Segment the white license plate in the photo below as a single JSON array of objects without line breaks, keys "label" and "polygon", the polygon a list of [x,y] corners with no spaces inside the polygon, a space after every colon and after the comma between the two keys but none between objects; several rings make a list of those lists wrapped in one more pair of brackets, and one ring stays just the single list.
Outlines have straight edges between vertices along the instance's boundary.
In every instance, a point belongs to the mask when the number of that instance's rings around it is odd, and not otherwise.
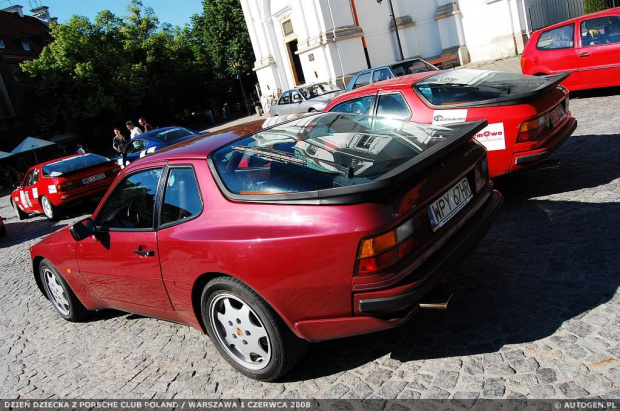
[{"label": "white license plate", "polygon": [[105,178],[105,173],[99,173],[99,174],[88,177],[81,180],[82,184],[87,185],[85,184],[89,184],[93,182],[101,180]]},{"label": "white license plate", "polygon": [[557,106],[551,111],[550,116],[550,122],[552,127],[564,118],[566,114],[565,105],[564,107],[564,102]]},{"label": "white license plate", "polygon": [[437,200],[428,207],[428,213],[433,231],[436,231],[444,225],[448,221],[472,199],[473,195],[467,178],[464,178],[446,192]]}]

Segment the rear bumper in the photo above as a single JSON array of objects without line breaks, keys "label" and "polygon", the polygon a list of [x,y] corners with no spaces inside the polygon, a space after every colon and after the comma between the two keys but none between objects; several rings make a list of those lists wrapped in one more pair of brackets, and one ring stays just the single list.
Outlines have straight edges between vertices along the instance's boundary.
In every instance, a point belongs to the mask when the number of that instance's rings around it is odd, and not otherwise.
[{"label": "rear bumper", "polygon": [[320,341],[368,333],[398,326],[407,321],[419,308],[418,301],[460,264],[476,247],[483,238],[500,211],[503,200],[499,192],[494,192],[474,217],[437,252],[421,266],[416,271],[416,277],[425,279],[420,282],[398,286],[378,292],[381,296],[377,298],[377,292],[360,293],[354,294],[354,310],[359,315],[347,317],[310,320],[295,323],[296,334],[309,341]]},{"label": "rear bumper", "polygon": [[535,164],[547,158],[569,138],[575,130],[577,126],[577,120],[571,116],[563,127],[555,132],[555,136],[543,147],[534,150],[514,153],[511,172],[513,172],[530,167]]},{"label": "rear bumper", "polygon": [[76,192],[60,193],[54,196],[50,196],[50,199],[55,206],[63,206],[69,203],[72,203],[77,201],[90,199],[94,197],[103,195],[108,188],[114,180],[113,178],[108,181],[104,180],[104,184],[99,184],[95,186],[89,187],[85,190],[80,190]]}]

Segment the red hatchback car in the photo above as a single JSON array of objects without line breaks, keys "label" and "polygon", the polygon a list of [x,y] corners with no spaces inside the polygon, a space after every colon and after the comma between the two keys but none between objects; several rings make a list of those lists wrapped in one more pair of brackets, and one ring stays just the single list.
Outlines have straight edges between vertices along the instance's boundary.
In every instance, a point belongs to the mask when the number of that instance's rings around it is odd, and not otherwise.
[{"label": "red hatchback car", "polygon": [[62,317],[76,322],[89,311],[110,308],[187,324],[207,333],[227,361],[247,376],[268,381],[280,377],[304,355],[306,343],[362,334],[398,326],[411,317],[440,283],[481,240],[499,211],[502,200],[488,176],[485,150],[471,138],[486,123],[478,122],[439,127],[360,116],[328,113],[309,116],[262,130],[258,121],[206,138],[190,140],[140,160],[124,169],[91,217],[52,234],[30,249],[36,283]]},{"label": "red hatchback car", "polygon": [[523,74],[539,75],[565,72],[572,73],[563,83],[569,90],[577,90],[620,85],[620,7],[591,14],[559,23],[534,32],[526,45],[521,58],[521,65]]},{"label": "red hatchback car", "polygon": [[460,70],[419,73],[380,82],[354,90],[334,98],[323,111],[368,114],[437,125],[476,120],[488,120],[488,126],[476,134],[477,141],[485,146],[488,152],[489,172],[493,178],[530,167],[547,157],[571,135],[578,124],[569,111],[568,91],[559,84],[567,75],[538,77],[509,73],[467,69]]},{"label": "red hatchback car", "polygon": [[90,153],[88,154],[78,154],[45,162],[32,167],[27,172],[21,185],[11,193],[11,203],[19,220],[23,220],[28,214],[37,213],[44,213],[50,220],[58,217],[59,208],[78,200],[102,194],[110,185],[120,170],[120,166],[108,158]]}]

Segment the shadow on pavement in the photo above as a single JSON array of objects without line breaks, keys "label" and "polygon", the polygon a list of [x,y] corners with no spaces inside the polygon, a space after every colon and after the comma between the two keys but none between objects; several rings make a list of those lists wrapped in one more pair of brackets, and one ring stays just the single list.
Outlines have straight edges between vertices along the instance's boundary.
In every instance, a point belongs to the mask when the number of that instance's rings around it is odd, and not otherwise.
[{"label": "shadow on pavement", "polygon": [[[287,377],[287,381],[299,381],[330,375],[368,365],[385,355],[403,362],[468,355],[493,353],[510,344],[532,343],[550,336],[568,320],[576,318],[610,300],[620,286],[620,236],[616,230],[620,225],[620,206],[617,202],[592,200],[584,197],[578,198],[580,188],[600,186],[620,177],[619,162],[603,164],[586,157],[578,157],[571,166],[557,170],[542,170],[521,174],[502,183],[506,200],[503,210],[484,240],[447,282],[456,292],[448,311],[421,311],[404,326],[379,333],[311,345],[309,355]],[[532,197],[576,191],[575,201],[554,201]],[[581,335],[589,332],[590,325],[576,321],[566,326],[570,334]],[[613,151],[600,146],[600,157],[612,161]],[[607,137],[617,140],[619,136],[585,136],[586,139]],[[561,178],[549,178],[555,173],[569,173]],[[605,167],[596,172],[592,172],[592,167]]]}]

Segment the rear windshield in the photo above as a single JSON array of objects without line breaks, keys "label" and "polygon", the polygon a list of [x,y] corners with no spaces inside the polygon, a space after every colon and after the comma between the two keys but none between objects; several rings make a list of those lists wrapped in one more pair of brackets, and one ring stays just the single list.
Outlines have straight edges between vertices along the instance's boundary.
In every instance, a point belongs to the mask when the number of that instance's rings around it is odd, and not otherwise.
[{"label": "rear windshield", "polygon": [[341,90],[340,88],[331,84],[327,83],[320,83],[312,85],[305,87],[299,88],[298,90],[306,99],[310,99],[327,94],[329,94]]},{"label": "rear windshield", "polygon": [[507,100],[530,92],[548,84],[549,80],[544,77],[527,76],[514,73],[464,69],[442,72],[424,79],[414,84],[413,88],[417,93],[432,105],[437,106],[484,102],[490,100]]},{"label": "rear windshield", "polygon": [[166,142],[171,142],[183,137],[195,134],[192,132],[184,128],[173,128],[175,129],[164,130],[166,131],[157,132],[153,134],[149,134],[149,137]]},{"label": "rear windshield", "polygon": [[42,167],[43,175],[47,177],[56,177],[76,171],[94,166],[105,163],[112,160],[105,157],[90,153],[62,160],[46,165]]},{"label": "rear windshield", "polygon": [[449,128],[433,126],[376,117],[336,113],[327,113],[314,116],[306,117],[261,131],[220,148],[211,157],[218,175],[229,192],[240,195],[266,195],[304,192],[362,184],[375,180],[448,138],[455,132]]}]

